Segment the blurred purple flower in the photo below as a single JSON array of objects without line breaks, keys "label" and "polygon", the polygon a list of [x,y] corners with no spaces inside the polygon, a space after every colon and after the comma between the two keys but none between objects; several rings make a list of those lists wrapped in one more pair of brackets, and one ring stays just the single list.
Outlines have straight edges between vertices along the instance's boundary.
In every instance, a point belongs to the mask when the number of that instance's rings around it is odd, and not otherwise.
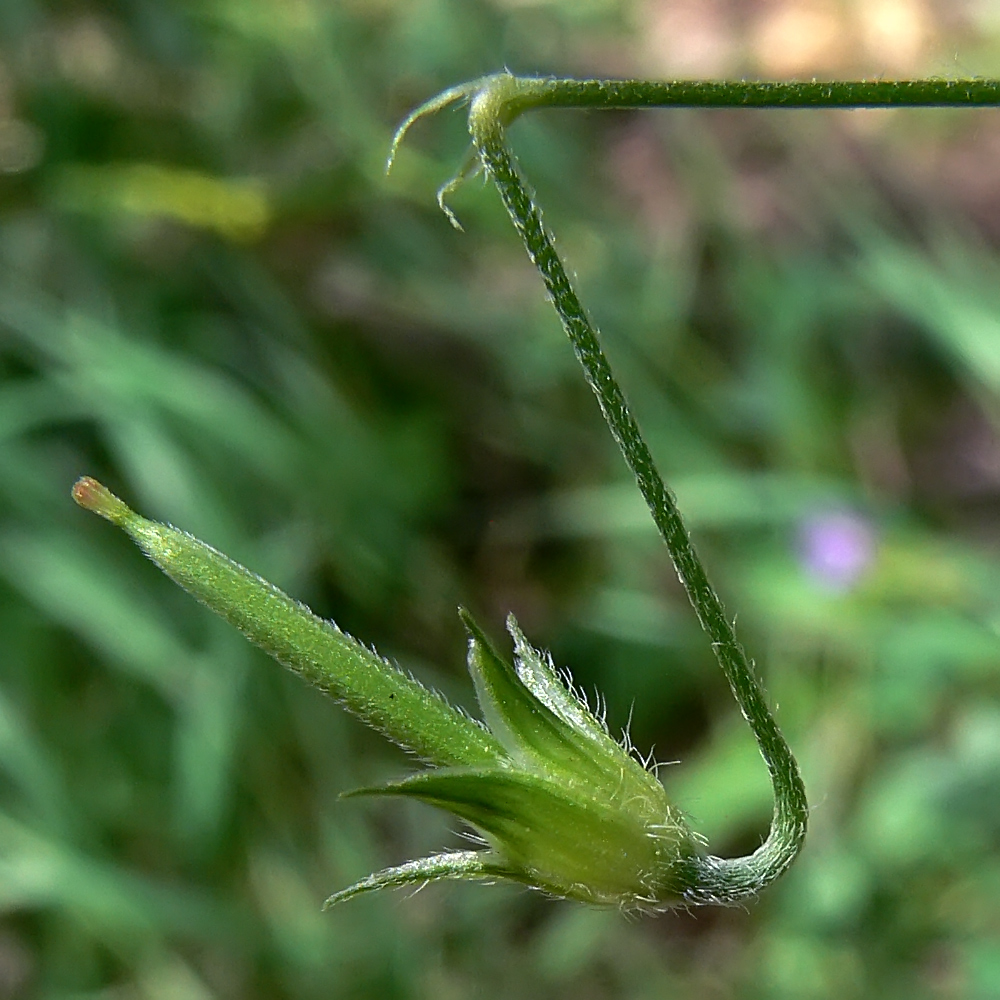
[{"label": "blurred purple flower", "polygon": [[833,511],[811,516],[802,524],[799,543],[800,559],[807,572],[828,588],[839,591],[850,589],[873,560],[875,549],[875,535],[872,525],[859,514],[843,511]]}]

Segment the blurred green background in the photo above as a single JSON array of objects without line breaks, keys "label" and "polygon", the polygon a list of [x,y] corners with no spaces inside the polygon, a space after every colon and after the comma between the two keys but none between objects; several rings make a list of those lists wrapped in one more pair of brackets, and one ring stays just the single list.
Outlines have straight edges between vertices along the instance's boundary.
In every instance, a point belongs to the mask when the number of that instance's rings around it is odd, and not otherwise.
[{"label": "blurred green background", "polygon": [[548,305],[492,189],[472,181],[453,200],[467,232],[455,233],[434,205],[434,191],[460,161],[466,138],[460,113],[419,124],[388,179],[382,169],[394,123],[435,91],[484,72],[767,77],[1000,73],[1000,18],[995,4],[922,0],[213,0],[3,1],[0,13],[0,998],[198,1000],[234,998],[985,998],[1000,995],[1000,310],[1000,118],[997,111],[541,113],[518,123],[511,136],[630,397],[802,763],[814,811],[808,847],[790,875],[752,907],[633,921],[508,887],[448,884],[361,900],[324,915],[321,900],[371,870],[460,843],[449,820],[415,803],[339,801],[340,791],[407,773],[413,763],[289,675],[173,587],[118,534],[68,500],[76,476],[95,474],[143,512],[185,527],[268,577],[467,707],[473,703],[455,605],[466,602],[500,642],[507,610],[589,691],[606,695],[610,725],[670,762],[662,778],[718,853],[753,850],[767,828],[766,775]]}]

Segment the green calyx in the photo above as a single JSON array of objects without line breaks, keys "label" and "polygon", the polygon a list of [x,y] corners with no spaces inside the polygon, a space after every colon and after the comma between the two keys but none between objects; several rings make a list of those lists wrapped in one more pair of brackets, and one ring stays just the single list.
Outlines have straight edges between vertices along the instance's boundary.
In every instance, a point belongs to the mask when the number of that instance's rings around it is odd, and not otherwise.
[{"label": "green calyx", "polygon": [[485,877],[507,877],[562,897],[628,909],[669,907],[694,888],[691,860],[696,853],[695,840],[657,778],[608,735],[606,728],[543,655],[529,645],[512,617],[507,620],[518,654],[513,666],[496,653],[466,611],[461,612],[469,634],[468,662],[484,719],[509,756],[490,768],[446,768],[420,773],[400,782],[354,794],[408,795],[456,814],[484,836],[492,849],[483,859]]},{"label": "green calyx", "polygon": [[[492,849],[482,854],[483,874],[469,877],[507,878],[540,889],[554,896],[629,910],[664,910],[681,901],[692,883],[694,844],[690,833],[664,801],[666,811],[658,816],[651,811],[652,803],[612,804],[605,797],[615,786],[599,786],[589,790],[565,786],[556,778],[502,767],[486,769],[447,768],[420,773],[382,788],[361,790],[358,794],[406,795],[454,813],[483,835]],[[412,881],[426,882],[426,875]]]}]

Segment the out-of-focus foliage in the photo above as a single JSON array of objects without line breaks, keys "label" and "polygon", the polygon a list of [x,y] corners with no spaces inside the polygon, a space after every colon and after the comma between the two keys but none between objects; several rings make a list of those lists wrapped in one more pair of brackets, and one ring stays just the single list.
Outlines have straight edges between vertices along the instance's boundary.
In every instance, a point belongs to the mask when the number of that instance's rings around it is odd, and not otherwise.
[{"label": "out-of-focus foliage", "polygon": [[388,180],[382,171],[392,127],[411,106],[446,86],[495,69],[582,75],[830,75],[1000,72],[1000,28],[988,5],[905,0],[633,0],[214,0],[204,3],[3,1],[0,16],[0,997],[105,998],[823,997],[987,997],[1000,993],[1000,531],[999,112],[541,114],[518,123],[512,137],[630,396],[801,758],[814,809],[810,842],[793,872],[753,908],[637,922],[515,890],[444,884],[412,898],[384,895],[321,914],[321,899],[365,873],[441,846],[444,822],[420,805],[339,802],[340,791],[407,774],[411,764],[173,589],[116,534],[68,501],[75,476],[93,472],[145,513],[188,527],[468,705],[458,602],[498,625],[509,609],[590,689],[604,692],[612,725],[683,765],[660,774],[718,851],[751,849],[767,826],[767,779],[533,275],[492,191],[471,183],[453,201],[467,232],[454,233],[432,200],[465,147],[461,115],[420,125]]}]

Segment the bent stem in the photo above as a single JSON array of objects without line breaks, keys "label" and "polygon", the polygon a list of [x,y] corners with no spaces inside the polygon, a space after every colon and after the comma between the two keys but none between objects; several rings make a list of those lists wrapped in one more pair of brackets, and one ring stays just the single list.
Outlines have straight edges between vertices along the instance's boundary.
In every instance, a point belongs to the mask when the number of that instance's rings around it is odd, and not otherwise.
[{"label": "bent stem", "polygon": [[[672,82],[520,78],[504,73],[455,87],[416,110],[400,127],[393,144],[393,156],[406,130],[420,117],[457,101],[470,100],[469,127],[476,155],[495,185],[530,258],[540,274],[612,434],[636,480],[688,596],[744,716],[752,730],[771,779],[775,806],[768,838],[754,854],[732,860],[709,856],[698,859],[694,884],[685,895],[690,902],[732,902],[755,893],[779,877],[795,859],[804,841],[809,808],[798,765],[769,708],[757,678],[698,556],[671,491],[666,487],[603,351],[596,331],[581,303],[506,142],[505,128],[519,115],[530,108],[757,107],[791,108],[992,105],[1000,103],[1000,80],[937,80],[783,83],[755,82]],[[468,163],[438,192],[441,203],[469,171]]]},{"label": "bent stem", "polygon": [[805,790],[795,758],[768,708],[764,695],[692,542],[674,497],[664,482],[601,347],[596,330],[585,311],[543,223],[539,209],[519,175],[516,163],[504,140],[503,94],[510,82],[506,81],[495,90],[487,89],[474,98],[468,115],[473,141],[488,174],[492,178],[531,259],[540,274],[612,434],[635,479],[670,554],[673,564],[741,709],[752,730],[767,767],[774,792],[774,811],[769,836],[751,856],[728,860],[710,856],[700,859],[696,883],[686,894],[692,902],[710,901],[729,902],[754,894],[779,877],[794,860],[805,838],[808,810]]},{"label": "bent stem", "polygon": [[[821,82],[573,80],[550,78],[518,78],[506,72],[455,87],[416,110],[396,133],[393,155],[407,129],[420,117],[461,99],[470,101],[469,127],[475,152],[494,183],[529,256],[539,272],[613,436],[640,489],[684,587],[743,714],[751,728],[770,776],[774,795],[773,819],[767,839],[752,855],[736,859],[701,857],[696,884],[686,895],[693,902],[729,902],[753,894],[777,878],[794,860],[804,842],[809,808],[798,765],[768,707],[759,682],[699,558],[673,496],[662,479],[599,342],[598,333],[586,314],[506,141],[505,128],[527,109],[546,107],[609,109],[662,107],[839,108],[926,106],[991,106],[1000,104],[1000,80],[835,81]],[[440,190],[440,202],[469,171],[468,164]]]}]

